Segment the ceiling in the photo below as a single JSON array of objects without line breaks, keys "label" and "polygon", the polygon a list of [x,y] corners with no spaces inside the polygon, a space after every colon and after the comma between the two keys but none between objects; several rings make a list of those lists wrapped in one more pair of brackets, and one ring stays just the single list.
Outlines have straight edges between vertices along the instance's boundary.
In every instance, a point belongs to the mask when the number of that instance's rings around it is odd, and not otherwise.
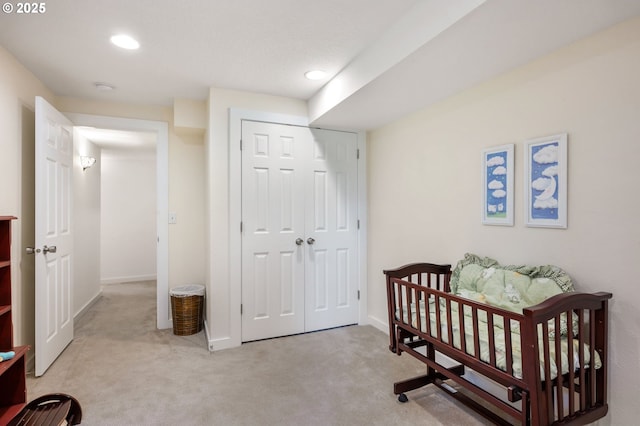
[{"label": "ceiling", "polygon": [[[640,0],[233,0],[90,0],[57,0],[46,2],[46,12],[36,15],[0,14],[0,43],[57,95],[117,102],[172,106],[174,98],[206,100],[211,86],[308,100],[311,120],[318,125],[368,130],[377,127],[590,34],[640,14]],[[124,51],[109,44],[110,35],[123,32],[132,35],[142,44],[138,51]],[[308,81],[303,73],[312,69],[324,69],[330,76],[323,80]],[[96,82],[111,84],[116,90],[96,91]]]},{"label": "ceiling", "polygon": [[110,150],[118,150],[125,149],[128,151],[136,150],[134,151],[155,152],[157,144],[157,133],[149,131],[130,131],[81,126],[74,126],[78,133],[98,146],[103,149]]}]

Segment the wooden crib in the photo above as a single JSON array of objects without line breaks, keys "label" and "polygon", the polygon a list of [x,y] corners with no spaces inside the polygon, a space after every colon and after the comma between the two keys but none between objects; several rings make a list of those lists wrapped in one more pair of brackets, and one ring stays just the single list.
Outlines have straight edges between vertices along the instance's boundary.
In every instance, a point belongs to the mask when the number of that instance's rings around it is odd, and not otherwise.
[{"label": "wooden crib", "polygon": [[[426,364],[426,375],[394,383],[394,392],[402,403],[408,401],[405,393],[429,384],[435,385],[497,424],[512,424],[514,419],[524,425],[587,424],[607,415],[607,381],[608,301],[613,295],[604,292],[591,294],[573,292],[556,295],[537,305],[525,308],[521,314],[479,303],[450,293],[451,266],[426,263],[417,263],[385,271],[387,288],[390,350],[399,355],[406,352]],[[464,377],[467,368],[497,384],[502,394],[488,391]],[[576,327],[568,327],[564,337],[560,332],[562,318],[574,318]],[[442,359],[455,361],[454,367],[443,365]],[[490,403],[491,409],[483,401]]]}]

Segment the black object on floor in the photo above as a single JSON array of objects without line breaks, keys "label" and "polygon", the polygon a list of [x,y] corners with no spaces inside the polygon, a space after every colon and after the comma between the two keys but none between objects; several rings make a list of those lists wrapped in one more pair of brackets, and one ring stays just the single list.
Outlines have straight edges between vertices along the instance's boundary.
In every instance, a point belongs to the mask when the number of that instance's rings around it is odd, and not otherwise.
[{"label": "black object on floor", "polygon": [[82,411],[79,403],[74,397],[64,394],[48,394],[37,398],[27,404],[19,414],[10,422],[8,426],[16,426],[20,425],[31,426],[51,426],[74,425],[80,424],[82,419]]}]

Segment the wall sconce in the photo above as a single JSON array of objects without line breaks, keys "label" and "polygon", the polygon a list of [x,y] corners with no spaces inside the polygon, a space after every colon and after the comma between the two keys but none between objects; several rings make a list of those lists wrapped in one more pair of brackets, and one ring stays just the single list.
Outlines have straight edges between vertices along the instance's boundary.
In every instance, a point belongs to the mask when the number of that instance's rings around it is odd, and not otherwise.
[{"label": "wall sconce", "polygon": [[96,157],[86,156],[81,156],[80,159],[80,163],[82,167],[83,171],[84,171],[94,165],[96,161]]}]

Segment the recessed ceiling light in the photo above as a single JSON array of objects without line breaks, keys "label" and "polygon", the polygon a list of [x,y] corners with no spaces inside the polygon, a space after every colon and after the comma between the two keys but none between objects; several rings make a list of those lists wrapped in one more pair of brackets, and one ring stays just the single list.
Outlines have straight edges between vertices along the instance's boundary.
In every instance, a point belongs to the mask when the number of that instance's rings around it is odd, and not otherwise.
[{"label": "recessed ceiling light", "polygon": [[114,86],[107,83],[100,82],[96,82],[95,84],[94,82],[94,87],[99,91],[111,91],[115,90],[115,87]]},{"label": "recessed ceiling light", "polygon": [[133,50],[138,49],[140,46],[139,42],[130,36],[123,34],[118,34],[120,35],[115,35],[110,38],[110,41],[115,45],[124,49]]},{"label": "recessed ceiling light", "polygon": [[321,70],[313,70],[305,73],[305,77],[310,80],[319,80],[325,78],[326,74],[326,72]]}]

